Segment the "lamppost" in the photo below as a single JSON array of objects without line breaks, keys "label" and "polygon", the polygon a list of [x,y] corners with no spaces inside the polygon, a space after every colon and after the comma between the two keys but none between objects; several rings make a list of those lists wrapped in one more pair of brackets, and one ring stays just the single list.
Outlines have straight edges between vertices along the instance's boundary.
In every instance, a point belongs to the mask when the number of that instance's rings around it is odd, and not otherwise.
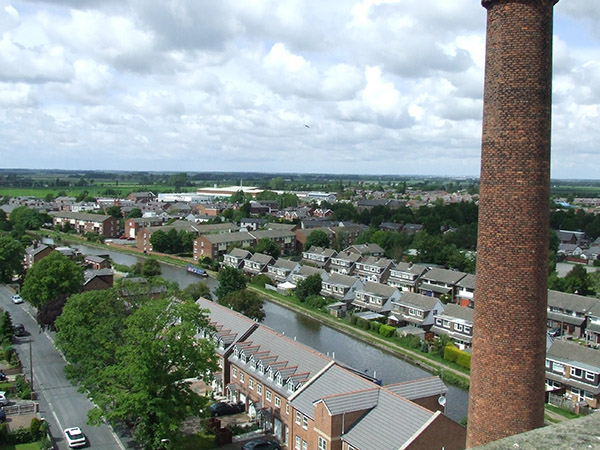
[{"label": "lamppost", "polygon": [[30,371],[30,381],[31,389],[32,395],[34,390],[33,370],[32,348],[32,346],[33,338],[32,340],[31,337],[28,341],[29,345]]}]

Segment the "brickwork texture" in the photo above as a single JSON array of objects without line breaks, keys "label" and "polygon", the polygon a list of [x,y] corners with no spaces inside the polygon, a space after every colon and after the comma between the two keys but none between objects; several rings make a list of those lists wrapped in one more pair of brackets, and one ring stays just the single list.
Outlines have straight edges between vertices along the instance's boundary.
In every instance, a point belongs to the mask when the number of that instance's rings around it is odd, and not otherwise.
[{"label": "brickwork texture", "polygon": [[487,10],[487,26],[479,224],[473,351],[468,424],[467,447],[472,447],[542,426],[544,417],[544,373],[549,221],[551,95],[552,65],[552,28],[554,0],[485,0],[481,3]]}]

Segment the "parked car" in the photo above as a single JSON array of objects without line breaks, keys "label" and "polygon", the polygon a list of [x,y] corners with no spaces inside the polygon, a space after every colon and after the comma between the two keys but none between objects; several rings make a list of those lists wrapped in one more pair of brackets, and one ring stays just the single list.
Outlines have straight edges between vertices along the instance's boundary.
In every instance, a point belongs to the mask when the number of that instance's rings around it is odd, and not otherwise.
[{"label": "parked car", "polygon": [[282,448],[278,442],[271,440],[266,440],[254,439],[244,444],[242,447],[243,450],[279,450]]},{"label": "parked car", "polygon": [[23,324],[16,324],[13,326],[14,334],[15,336],[20,337],[28,335]]},{"label": "parked car", "polygon": [[561,336],[561,329],[559,328],[553,328],[548,331],[548,335],[552,337],[557,337]]},{"label": "parked car", "polygon": [[66,440],[69,447],[70,448],[82,447],[87,444],[87,440],[81,429],[78,427],[72,427],[64,430],[64,435]]},{"label": "parked car", "polygon": [[12,295],[11,299],[14,304],[19,304],[23,303],[23,300],[21,296],[17,294],[13,295]]},{"label": "parked car", "polygon": [[8,394],[4,391],[0,391],[0,404],[1,406],[5,406],[9,404],[10,401],[9,398]]},{"label": "parked car", "polygon": [[243,402],[234,403],[218,402],[211,405],[209,409],[210,409],[211,415],[213,417],[236,414],[245,411],[245,406]]}]

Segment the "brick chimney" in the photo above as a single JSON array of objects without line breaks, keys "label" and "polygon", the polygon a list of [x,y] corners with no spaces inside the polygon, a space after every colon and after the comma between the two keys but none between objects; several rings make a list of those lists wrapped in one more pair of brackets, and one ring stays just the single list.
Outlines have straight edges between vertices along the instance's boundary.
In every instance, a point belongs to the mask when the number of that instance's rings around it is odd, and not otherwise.
[{"label": "brick chimney", "polygon": [[551,107],[553,6],[558,0],[483,0],[482,4],[487,10],[487,25],[479,225],[473,349],[467,440],[468,448],[543,426],[544,418],[544,373],[548,261]]}]

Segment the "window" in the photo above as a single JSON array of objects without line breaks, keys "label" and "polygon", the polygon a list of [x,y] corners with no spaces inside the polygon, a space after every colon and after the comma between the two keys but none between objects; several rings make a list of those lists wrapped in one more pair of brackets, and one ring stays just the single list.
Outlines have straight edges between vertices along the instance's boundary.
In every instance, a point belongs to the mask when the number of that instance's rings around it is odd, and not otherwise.
[{"label": "window", "polygon": [[279,386],[283,385],[282,384],[282,375],[280,374],[278,374],[276,378],[276,384]]},{"label": "window", "polygon": [[302,426],[304,429],[308,429],[308,418],[307,416],[303,416],[302,419]]},{"label": "window", "polygon": [[262,395],[262,386],[261,384],[257,384],[256,390],[259,395]]},{"label": "window", "polygon": [[564,374],[564,365],[560,363],[556,362],[554,362],[553,365],[553,371],[562,374]]},{"label": "window", "polygon": [[582,378],[583,372],[583,370],[579,368],[573,367],[571,367],[570,373],[572,377],[581,378]]},{"label": "window", "polygon": [[308,449],[308,445],[306,440],[305,442],[303,439],[302,444],[302,450],[306,450]]},{"label": "window", "polygon": [[471,332],[471,327],[469,326],[464,326],[464,333],[470,334]]},{"label": "window", "polygon": [[318,449],[321,450],[327,450],[327,441],[323,438],[319,436],[318,439]]},{"label": "window", "polygon": [[285,412],[288,416],[289,414],[289,403],[286,403],[285,410]]},{"label": "window", "polygon": [[461,332],[462,332],[463,328],[464,327],[460,324],[455,324],[455,330]]},{"label": "window", "polygon": [[241,383],[244,383],[245,379],[245,374],[242,372],[240,372],[239,378]]},{"label": "window", "polygon": [[585,375],[585,379],[588,381],[590,381],[594,382],[596,377],[594,373],[592,372],[586,372]]},{"label": "window", "polygon": [[251,377],[249,380],[249,389],[253,390],[254,388],[254,381]]},{"label": "window", "polygon": [[236,367],[232,367],[232,373],[234,378],[237,378],[237,369]]},{"label": "window", "polygon": [[301,438],[298,436],[296,436],[295,439],[295,448],[296,450],[300,450],[301,446]]},{"label": "window", "polygon": [[265,395],[266,393],[266,400],[269,402],[271,402],[272,395],[270,390],[267,389]]},{"label": "window", "polygon": [[281,406],[281,401],[280,397],[276,396],[275,399],[275,407],[280,408]]},{"label": "window", "polygon": [[296,416],[295,421],[297,425],[300,425],[301,423],[301,414],[297,412],[296,411]]},{"label": "window", "polygon": [[546,360],[545,363],[546,370],[547,369],[551,369],[551,362],[550,360]]},{"label": "window", "polygon": [[446,328],[450,328],[450,322],[447,320],[443,320],[443,327]]}]

